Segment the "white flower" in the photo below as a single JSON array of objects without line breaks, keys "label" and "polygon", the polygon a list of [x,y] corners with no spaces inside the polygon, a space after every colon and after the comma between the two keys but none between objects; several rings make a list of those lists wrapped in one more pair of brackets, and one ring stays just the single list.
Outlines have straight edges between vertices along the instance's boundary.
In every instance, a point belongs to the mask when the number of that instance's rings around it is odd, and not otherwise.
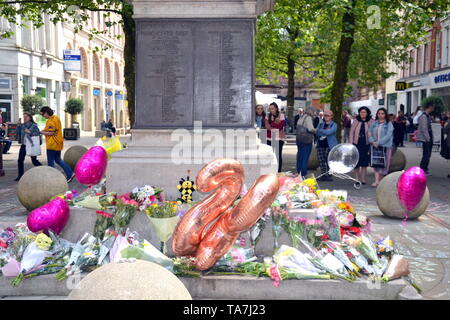
[{"label": "white flower", "polygon": [[143,190],[146,194],[150,196],[150,195],[154,195],[155,193],[154,189],[151,186],[147,185],[145,186],[144,186]]},{"label": "white flower", "polygon": [[132,191],[132,193],[138,193],[139,192],[139,188],[135,187]]},{"label": "white flower", "polygon": [[366,225],[367,223],[367,218],[364,216],[360,214],[356,214],[356,219],[358,223],[362,226]]}]

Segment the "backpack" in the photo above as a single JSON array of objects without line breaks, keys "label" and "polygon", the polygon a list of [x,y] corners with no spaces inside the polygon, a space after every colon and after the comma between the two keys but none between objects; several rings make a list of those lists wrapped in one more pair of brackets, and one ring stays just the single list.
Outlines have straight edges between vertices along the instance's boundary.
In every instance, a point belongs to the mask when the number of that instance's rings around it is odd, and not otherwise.
[{"label": "backpack", "polygon": [[296,129],[296,139],[297,143],[307,144],[311,144],[312,143],[314,138],[314,134],[309,132],[309,131],[304,125],[306,118],[310,116],[306,116],[303,120],[304,121],[301,121],[302,119],[300,119]]}]

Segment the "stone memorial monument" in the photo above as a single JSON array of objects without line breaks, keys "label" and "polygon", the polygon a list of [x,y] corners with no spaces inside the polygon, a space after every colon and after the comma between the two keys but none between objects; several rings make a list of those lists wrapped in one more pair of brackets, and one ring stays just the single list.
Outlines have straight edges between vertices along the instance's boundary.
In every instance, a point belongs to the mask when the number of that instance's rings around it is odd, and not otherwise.
[{"label": "stone memorial monument", "polygon": [[272,148],[259,140],[254,124],[254,83],[254,38],[256,30],[256,19],[259,14],[272,9],[275,0],[237,0],[181,1],[133,0],[136,25],[136,117],[129,148],[113,154],[107,169],[107,188],[112,191],[127,192],[138,186],[149,184],[163,188],[169,199],[178,197],[176,186],[181,177],[186,177],[189,171],[192,179],[203,166],[215,158],[226,157],[235,158],[243,163],[248,188],[261,174],[277,172],[277,161]]}]

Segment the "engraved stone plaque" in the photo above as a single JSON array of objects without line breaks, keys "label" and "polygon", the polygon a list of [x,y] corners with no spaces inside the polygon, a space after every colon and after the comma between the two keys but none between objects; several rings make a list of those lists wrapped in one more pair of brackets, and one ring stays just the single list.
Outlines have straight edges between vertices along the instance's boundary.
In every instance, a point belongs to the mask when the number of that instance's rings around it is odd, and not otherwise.
[{"label": "engraved stone plaque", "polygon": [[153,19],[137,20],[136,105],[136,128],[192,128],[195,121],[202,121],[203,127],[251,127],[253,123],[253,107],[254,23],[254,19],[192,20],[171,19],[167,20]]}]

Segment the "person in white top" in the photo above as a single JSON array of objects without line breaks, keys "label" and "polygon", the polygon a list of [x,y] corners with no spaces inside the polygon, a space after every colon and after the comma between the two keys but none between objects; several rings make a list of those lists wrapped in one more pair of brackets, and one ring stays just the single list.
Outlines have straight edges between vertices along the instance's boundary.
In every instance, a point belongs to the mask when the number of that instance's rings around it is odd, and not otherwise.
[{"label": "person in white top", "polygon": [[417,129],[418,123],[419,118],[423,113],[421,106],[418,106],[418,107],[415,114],[413,118],[413,124]]}]

